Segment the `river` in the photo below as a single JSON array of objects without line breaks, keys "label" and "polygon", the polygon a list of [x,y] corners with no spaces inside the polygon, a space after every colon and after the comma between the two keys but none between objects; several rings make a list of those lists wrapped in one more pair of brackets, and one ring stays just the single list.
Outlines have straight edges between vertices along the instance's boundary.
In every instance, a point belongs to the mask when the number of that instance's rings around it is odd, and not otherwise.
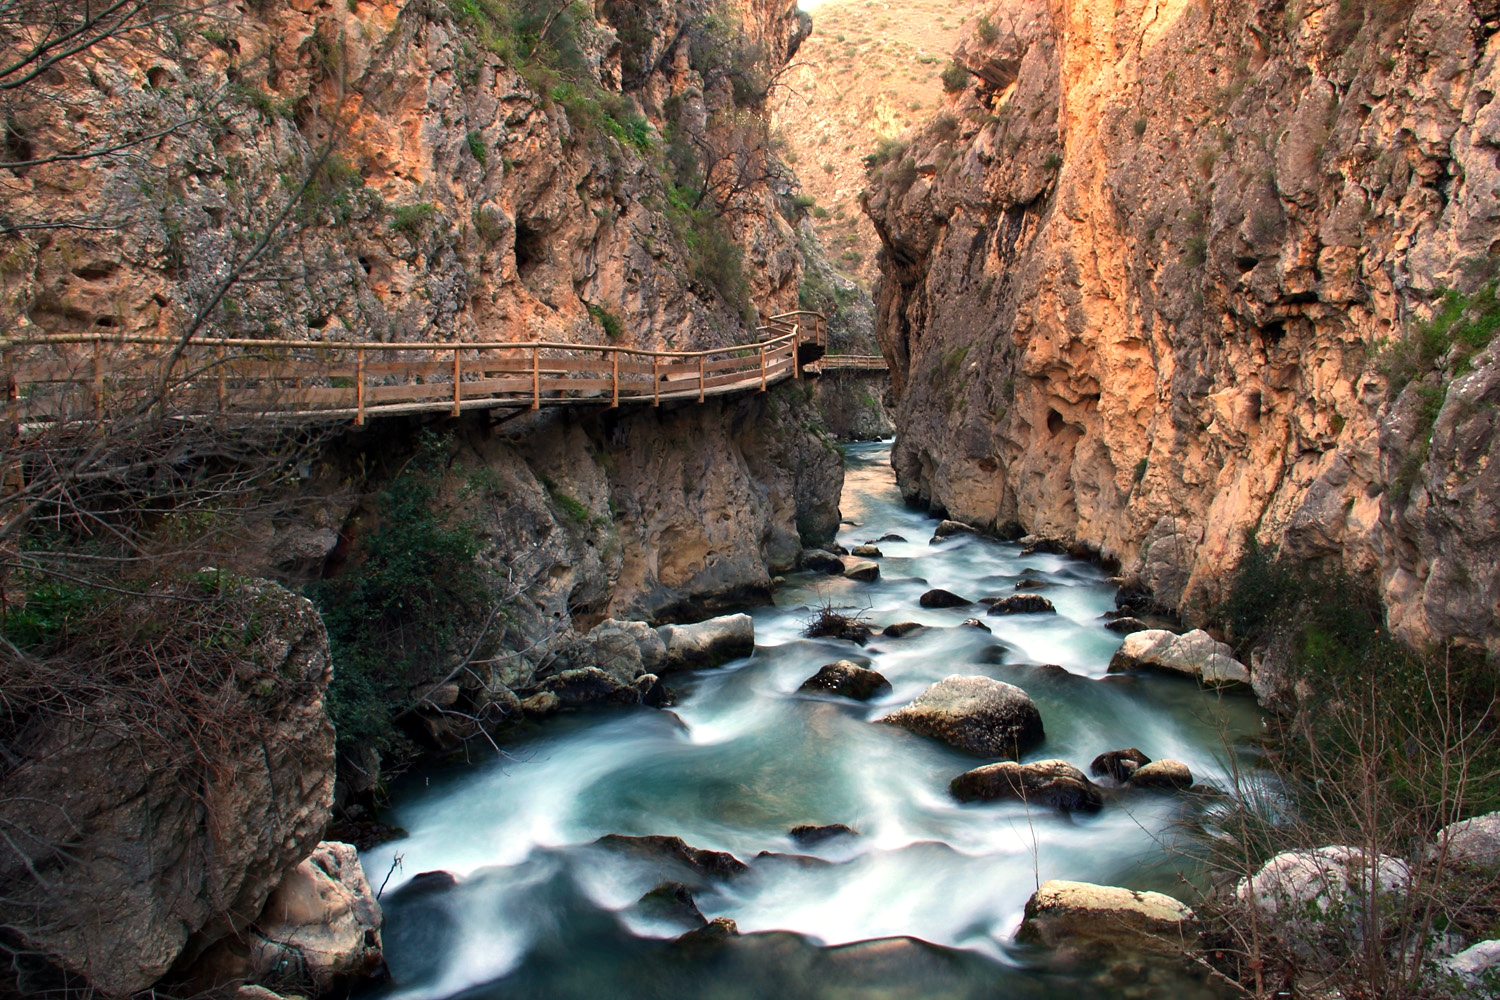
[{"label": "river", "polygon": [[[1011,942],[1026,901],[1041,880],[1063,878],[1182,893],[1177,871],[1188,864],[1178,845],[1183,799],[1154,793],[1118,794],[1096,815],[1054,814],[1013,803],[959,804],[947,794],[951,777],[985,762],[895,727],[871,724],[947,675],[981,674],[1019,685],[1038,703],[1048,737],[1027,759],[1061,757],[1083,768],[1102,751],[1131,746],[1186,762],[1201,782],[1224,774],[1226,752],[1258,728],[1260,715],[1249,697],[1217,695],[1175,678],[1105,675],[1121,637],[1103,627],[1115,591],[1097,566],[1061,555],[1021,555],[1018,546],[971,535],[929,545],[935,521],[903,505],[889,466],[889,444],[849,446],[840,542],[848,548],[893,532],[909,541],[881,542],[881,578],[873,583],[795,573],[776,592],[775,606],[753,609],[758,644],[754,655],[713,670],[667,678],[678,699],[672,709],[616,708],[565,714],[536,727],[502,757],[410,773],[397,784],[387,818],[410,835],[366,852],[363,865],[377,886],[401,855],[385,893],[388,996],[404,998],[755,998],[1103,997],[1136,995],[1086,974],[1048,971],[1037,956]],[[733,918],[742,935],[714,948],[673,945],[686,926],[635,903],[666,876],[692,882],[693,874],[593,844],[604,834],[681,836],[689,845],[734,853],[751,871],[728,879],[697,879],[693,896],[704,916]],[[919,594],[937,586],[971,598],[1012,593],[1023,575],[1042,579],[1058,614],[981,617],[993,633],[960,624],[984,608],[921,610]],[[801,638],[802,624],[824,602],[856,609],[877,625],[912,620],[933,626],[897,640],[878,636],[867,645]],[[797,692],[819,666],[844,657],[868,664],[891,680],[893,691],[867,704]],[[839,823],[857,832],[809,847],[792,842],[791,827]],[[416,873],[440,869],[459,877],[458,886],[422,891],[402,884]]]}]

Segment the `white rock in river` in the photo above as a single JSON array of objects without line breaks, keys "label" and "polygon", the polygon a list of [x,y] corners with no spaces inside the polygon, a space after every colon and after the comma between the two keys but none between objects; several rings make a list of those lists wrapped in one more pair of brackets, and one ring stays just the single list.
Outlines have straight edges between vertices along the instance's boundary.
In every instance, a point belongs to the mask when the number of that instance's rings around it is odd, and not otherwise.
[{"label": "white rock in river", "polygon": [[955,675],[933,684],[913,702],[879,721],[894,724],[918,734],[938,739],[960,749],[979,756],[1018,759],[1020,755],[1043,741],[1044,733],[1041,717],[1032,699],[1020,688],[988,677]]},{"label": "white rock in river", "polygon": [[1017,934],[1018,940],[1054,947],[1064,946],[1075,948],[1095,943],[1138,949],[1176,951],[1189,947],[1195,938],[1192,908],[1169,896],[1155,892],[1140,892],[1118,887],[1052,879],[1044,883],[1026,904],[1024,920]]},{"label": "white rock in river", "polygon": [[716,666],[728,660],[748,655],[754,651],[755,641],[754,622],[748,614],[735,614],[711,619],[693,625],[663,625],[656,630],[666,647],[662,670],[694,669]]},{"label": "white rock in river", "polygon": [[1232,648],[1215,640],[1206,631],[1194,630],[1179,636],[1167,630],[1149,629],[1129,634],[1110,662],[1109,673],[1140,669],[1152,669],[1189,676],[1208,686],[1247,685],[1251,682],[1249,670],[1234,658]]}]

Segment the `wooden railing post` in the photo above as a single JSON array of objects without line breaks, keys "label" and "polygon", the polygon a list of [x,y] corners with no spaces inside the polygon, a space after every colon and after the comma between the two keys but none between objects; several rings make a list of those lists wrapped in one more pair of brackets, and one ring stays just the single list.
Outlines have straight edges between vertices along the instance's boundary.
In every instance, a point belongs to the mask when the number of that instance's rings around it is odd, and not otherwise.
[{"label": "wooden railing post", "polygon": [[761,384],[760,391],[765,392],[767,388],[766,349],[765,343],[762,343],[760,350],[760,366]]},{"label": "wooden railing post", "polygon": [[801,323],[794,325],[793,331],[792,350],[792,358],[794,379],[801,379],[800,354],[800,335]]},{"label": "wooden railing post", "polygon": [[533,347],[533,398],[531,408],[533,411],[539,409],[540,405],[539,374],[539,361],[540,347]]},{"label": "wooden railing post", "polygon": [[705,355],[701,353],[698,356],[698,383],[699,391],[698,402],[702,403],[705,398],[705,380],[704,373]]},{"label": "wooden railing post", "polygon": [[613,380],[611,409],[619,407],[619,363],[620,351],[611,351],[612,359],[612,380]]},{"label": "wooden railing post", "polygon": [[459,347],[455,347],[453,353],[453,395],[452,416],[457,417],[461,414],[461,351]]},{"label": "wooden railing post", "polygon": [[653,407],[659,407],[660,385],[660,376],[659,372],[660,362],[660,356],[653,352]]},{"label": "wooden railing post", "polygon": [[359,348],[357,352],[356,373],[356,426],[363,426],[365,422],[366,390],[365,361],[365,348]]}]

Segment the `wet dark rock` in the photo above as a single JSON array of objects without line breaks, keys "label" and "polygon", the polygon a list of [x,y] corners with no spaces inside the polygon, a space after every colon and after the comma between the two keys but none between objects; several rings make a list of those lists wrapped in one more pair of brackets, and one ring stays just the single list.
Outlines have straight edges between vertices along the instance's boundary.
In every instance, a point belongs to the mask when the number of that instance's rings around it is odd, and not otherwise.
[{"label": "wet dark rock", "polygon": [[948,608],[969,606],[972,602],[947,590],[936,588],[923,593],[919,599],[919,606],[926,608]]},{"label": "wet dark rock", "polygon": [[347,819],[328,826],[324,835],[327,840],[353,844],[359,851],[366,851],[382,843],[406,838],[409,834],[405,829],[372,820]]},{"label": "wet dark rock", "polygon": [[847,578],[862,582],[873,582],[878,579],[880,572],[878,564],[867,560],[852,560],[844,570],[843,575]]},{"label": "wet dark rock", "polygon": [[795,842],[805,845],[814,845],[840,836],[857,836],[856,832],[845,824],[832,824],[823,826],[803,825],[792,828],[789,835]]},{"label": "wet dark rock", "polygon": [[1105,752],[1096,757],[1091,764],[1090,771],[1094,776],[1106,776],[1123,783],[1139,768],[1152,762],[1150,758],[1135,747]]},{"label": "wet dark rock", "polygon": [[918,630],[924,629],[927,626],[914,622],[902,622],[890,624],[882,630],[882,635],[889,637],[902,637]]},{"label": "wet dark rock", "polygon": [[976,618],[970,618],[963,621],[959,627],[967,627],[979,629],[987,633],[992,633],[992,629],[980,620]]},{"label": "wet dark rock", "polygon": [[833,542],[824,547],[835,555],[840,557],[849,555],[849,550],[840,544]]},{"label": "wet dark rock", "polygon": [[[597,667],[587,667],[582,669],[567,670],[546,679],[538,685],[541,690],[555,695],[565,707],[587,704],[639,704],[643,693],[633,685],[623,683],[613,675]],[[646,674],[654,682],[657,678]]]},{"label": "wet dark rock", "polygon": [[973,527],[964,523],[950,520],[942,520],[935,530],[930,543],[935,543],[941,540],[958,535],[977,535],[978,531]]},{"label": "wet dark rock", "polygon": [[709,923],[698,908],[689,888],[681,882],[662,882],[641,897],[638,904],[641,910],[649,916],[700,927]]},{"label": "wet dark rock", "polygon": [[764,863],[788,865],[793,867],[805,869],[812,868],[829,868],[833,863],[825,859],[799,854],[789,854],[784,852],[760,851],[754,859],[758,866]]},{"label": "wet dark rock", "polygon": [[834,608],[824,606],[803,626],[802,635],[811,638],[828,638],[845,640],[863,645],[867,642],[873,633],[869,625],[858,614],[848,615]]},{"label": "wet dark rock", "polygon": [[530,718],[543,718],[554,714],[562,708],[562,700],[558,695],[550,691],[541,691],[522,700],[521,707],[524,713]]},{"label": "wet dark rock", "polygon": [[1018,591],[1049,587],[1051,584],[1044,580],[1032,577],[1028,577],[1022,579],[1016,583],[1014,589]]},{"label": "wet dark rock", "polygon": [[888,533],[875,540],[876,543],[887,542],[907,542],[907,538],[897,533]]},{"label": "wet dark rock", "polygon": [[862,701],[891,690],[891,686],[886,678],[876,671],[866,668],[847,660],[840,660],[821,667],[815,675],[804,682],[798,690],[804,691],[832,693]]},{"label": "wet dark rock", "polygon": [[1130,775],[1128,783],[1131,787],[1182,791],[1191,788],[1193,779],[1190,769],[1182,762],[1170,759],[1161,759],[1141,766]]},{"label": "wet dark rock", "polygon": [[674,940],[675,944],[685,946],[710,946],[719,944],[740,934],[735,921],[729,918],[720,917],[712,920],[703,927],[686,933]]},{"label": "wet dark rock", "polygon": [[1151,627],[1139,619],[1129,616],[1122,616],[1109,621],[1105,627],[1111,631],[1123,634],[1129,634],[1147,630]]},{"label": "wet dark rock", "polygon": [[658,835],[640,836],[612,835],[599,838],[596,843],[607,848],[624,850],[634,854],[651,856],[679,861],[702,875],[719,877],[741,874],[749,869],[745,864],[729,853],[696,848],[688,845],[679,837]]},{"label": "wet dark rock", "polygon": [[843,573],[844,566],[842,559],[832,552],[820,549],[805,549],[798,558],[798,568],[802,570],[821,572],[832,575]]},{"label": "wet dark rock", "polygon": [[873,544],[866,544],[857,546],[853,549],[851,554],[856,557],[873,559],[874,558],[882,558],[883,554],[879,548]]},{"label": "wet dark rock", "polygon": [[1043,538],[1028,542],[1026,538],[1021,540],[1024,546],[1021,552],[1022,557],[1036,554],[1050,554],[1065,555],[1069,553],[1069,546],[1060,540]]},{"label": "wet dark rock", "polygon": [[1018,758],[1020,754],[1041,743],[1045,736],[1040,714],[1031,698],[1020,688],[987,677],[973,676],[951,676],[931,686],[912,703],[879,721],[896,725],[915,733],[937,739],[977,756]]},{"label": "wet dark rock", "polygon": [[390,903],[404,902],[418,896],[448,891],[458,886],[459,881],[453,874],[444,870],[435,870],[418,873],[387,896]]},{"label": "wet dark rock", "polygon": [[1097,787],[1077,768],[1061,760],[1046,760],[1026,764],[1004,761],[971,770],[953,779],[950,785],[950,793],[960,801],[990,801],[1000,799],[1012,799],[1038,806],[1066,811],[1098,811],[1102,806],[1102,798]]},{"label": "wet dark rock", "polygon": [[1057,613],[1051,601],[1034,593],[1020,593],[999,600],[990,605],[988,614],[995,615],[1038,613]]}]

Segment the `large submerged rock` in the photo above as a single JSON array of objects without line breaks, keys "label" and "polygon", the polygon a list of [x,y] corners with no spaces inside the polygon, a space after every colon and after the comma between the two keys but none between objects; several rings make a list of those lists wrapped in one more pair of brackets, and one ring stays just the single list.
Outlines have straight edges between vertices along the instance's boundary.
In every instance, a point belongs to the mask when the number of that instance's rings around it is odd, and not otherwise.
[{"label": "large submerged rock", "polygon": [[697,669],[716,666],[733,659],[751,654],[754,650],[755,636],[753,619],[748,614],[735,614],[715,618],[692,625],[663,625],[656,630],[665,646],[663,670]]},{"label": "large submerged rock", "polygon": [[910,704],[880,720],[941,741],[977,756],[1015,758],[1041,743],[1045,735],[1040,714],[1031,698],[1019,687],[985,677],[954,675],[934,684]]},{"label": "large submerged rock", "polygon": [[877,695],[892,690],[888,680],[878,672],[846,660],[841,660],[823,666],[800,686],[799,691],[822,692],[837,694],[864,702]]},{"label": "large submerged rock", "polygon": [[1135,670],[1152,670],[1190,677],[1209,687],[1247,686],[1251,683],[1248,669],[1233,657],[1233,651],[1228,645],[1216,641],[1206,632],[1197,629],[1181,635],[1160,629],[1148,629],[1128,635],[1109,663],[1108,670],[1113,673]]}]

